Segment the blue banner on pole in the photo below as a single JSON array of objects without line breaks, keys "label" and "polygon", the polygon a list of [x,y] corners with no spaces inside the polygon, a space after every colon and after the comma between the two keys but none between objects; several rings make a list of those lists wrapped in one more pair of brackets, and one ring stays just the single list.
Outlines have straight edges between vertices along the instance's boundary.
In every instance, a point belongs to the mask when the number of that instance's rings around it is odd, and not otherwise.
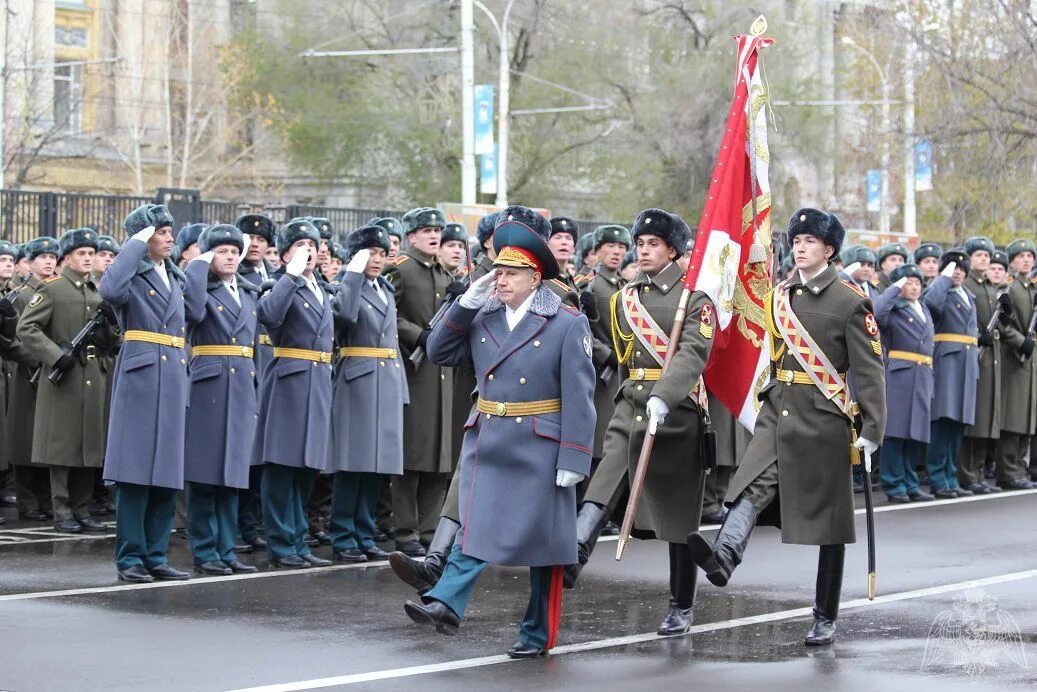
[{"label": "blue banner on pole", "polygon": [[484,154],[480,156],[480,192],[483,194],[496,194],[497,190],[497,149],[495,143],[490,153]]},{"label": "blue banner on pole", "polygon": [[880,199],[881,195],[881,170],[867,170],[867,202],[866,209],[870,212],[876,212],[880,211],[881,207]]},{"label": "blue banner on pole", "polygon": [[474,111],[475,153],[479,155],[492,154],[494,150],[493,123],[494,105],[494,88],[492,84],[480,84],[474,86]]},{"label": "blue banner on pole", "polygon": [[930,140],[922,140],[915,144],[914,158],[915,156],[915,187],[916,191],[928,191],[933,189],[932,178],[932,149]]}]

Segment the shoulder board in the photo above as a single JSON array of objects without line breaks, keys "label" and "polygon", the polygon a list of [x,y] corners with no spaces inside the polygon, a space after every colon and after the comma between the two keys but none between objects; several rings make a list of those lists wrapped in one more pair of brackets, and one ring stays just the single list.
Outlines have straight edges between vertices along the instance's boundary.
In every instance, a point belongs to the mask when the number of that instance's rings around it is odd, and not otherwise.
[{"label": "shoulder board", "polygon": [[456,270],[455,274],[457,278],[462,278],[468,275],[468,266],[461,266]]},{"label": "shoulder board", "polygon": [[582,314],[580,311],[568,305],[563,304],[560,305],[560,309],[570,313],[576,316]]},{"label": "shoulder board", "polygon": [[48,284],[56,281],[62,278],[63,277],[59,274],[48,278],[43,280],[42,284]]},{"label": "shoulder board", "polygon": [[1005,284],[1005,285],[1009,285],[1015,281],[1014,277],[1008,276],[1010,277],[1006,277]]},{"label": "shoulder board", "polygon": [[411,259],[408,255],[399,255],[393,262],[394,265],[399,266],[403,264]]},{"label": "shoulder board", "polygon": [[571,290],[570,286],[556,278],[551,280],[552,283],[566,291],[570,291]]},{"label": "shoulder board", "polygon": [[867,298],[866,294],[860,289],[856,286],[849,282],[845,280],[841,280],[842,284],[849,288],[861,298]]}]

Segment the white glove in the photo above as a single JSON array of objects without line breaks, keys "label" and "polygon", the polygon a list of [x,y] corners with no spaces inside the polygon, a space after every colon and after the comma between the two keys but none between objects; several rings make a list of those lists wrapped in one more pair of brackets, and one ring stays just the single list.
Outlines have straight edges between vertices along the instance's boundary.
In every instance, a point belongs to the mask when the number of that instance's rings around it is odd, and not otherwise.
[{"label": "white glove", "polygon": [[133,235],[131,239],[139,240],[143,242],[147,243],[154,234],[156,229],[152,226],[149,226],[138,232]]},{"label": "white glove", "polygon": [[469,309],[479,309],[486,303],[494,289],[496,276],[496,270],[493,270],[473,283],[460,298],[459,302],[462,307]]},{"label": "white glove", "polygon": [[844,273],[852,278],[853,274],[858,271],[861,267],[861,262],[854,262],[844,267]]},{"label": "white glove", "polygon": [[870,473],[872,469],[871,466],[871,457],[878,449],[879,445],[863,437],[859,437],[854,444],[854,447],[862,451],[863,457],[863,462],[866,473]]},{"label": "white glove", "polygon": [[297,248],[292,257],[288,262],[286,268],[286,273],[294,277],[299,277],[305,269],[309,260],[310,251],[309,247],[302,246]]},{"label": "white glove", "polygon": [[947,264],[947,266],[940,272],[941,276],[948,277],[952,277],[957,266],[955,262],[952,261]]},{"label": "white glove", "polygon": [[204,253],[198,255],[189,261],[192,262],[201,261],[210,264],[215,253],[211,250]]},{"label": "white glove", "polygon": [[648,432],[652,435],[656,435],[657,426],[662,424],[665,420],[670,410],[669,406],[664,400],[657,396],[651,396],[647,403],[647,408],[649,419]]},{"label": "white glove", "polygon": [[358,250],[348,263],[346,269],[347,272],[362,273],[365,269],[368,263],[371,253],[369,249],[366,248]]},{"label": "white glove", "polygon": [[244,258],[247,254],[251,244],[251,235],[246,233],[243,236],[243,246],[240,253],[240,257]]},{"label": "white glove", "polygon": [[556,472],[556,487],[565,488],[571,487],[584,480],[585,476],[576,472],[560,469]]},{"label": "white glove", "polygon": [[895,282],[894,281],[893,286],[897,287],[898,289],[902,289],[904,285],[905,285],[908,278],[906,276],[899,279]]}]

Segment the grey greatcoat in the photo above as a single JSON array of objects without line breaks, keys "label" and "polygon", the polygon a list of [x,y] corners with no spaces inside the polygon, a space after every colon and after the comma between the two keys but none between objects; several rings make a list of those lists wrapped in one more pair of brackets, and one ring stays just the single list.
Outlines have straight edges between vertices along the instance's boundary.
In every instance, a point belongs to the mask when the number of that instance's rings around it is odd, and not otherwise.
[{"label": "grey greatcoat", "polygon": [[573,564],[577,560],[575,487],[557,488],[556,471],[562,469],[586,475],[590,470],[595,411],[593,407],[594,371],[591,359],[591,337],[586,317],[564,306],[547,287],[539,287],[527,312],[511,331],[508,327],[503,304],[494,295],[481,310],[467,309],[455,302],[430,336],[428,354],[434,362],[449,366],[474,361],[480,397],[490,401],[514,403],[561,399],[561,412],[524,416],[502,416],[473,412],[465,424],[466,433],[462,452],[460,511],[462,522],[462,553],[495,564],[515,566],[544,566]]},{"label": "grey greatcoat", "polygon": [[[331,364],[297,358],[274,357],[266,371],[260,391],[260,410],[255,441],[254,463],[273,463],[288,467],[324,470],[327,462],[332,391]],[[282,274],[274,287],[260,298],[257,309],[259,322],[267,328],[274,347],[302,349],[330,354],[332,349],[333,327],[331,296],[318,284],[324,298],[322,305],[303,279]]]},{"label": "grey greatcoat", "polygon": [[919,301],[924,321],[906,299],[899,299],[899,288],[890,285],[875,302],[875,315],[886,355],[885,362],[887,417],[885,436],[928,443],[930,439],[931,421],[930,417],[933,395],[933,366],[908,359],[888,357],[891,352],[900,351],[931,357],[934,350],[934,320],[928,309]]},{"label": "grey greatcoat", "polygon": [[[121,348],[116,365],[103,476],[106,481],[180,489],[183,485],[185,423],[189,389],[185,349],[141,341],[126,340]],[[170,284],[168,288],[147,256],[148,243],[130,238],[101,278],[100,294],[115,310],[122,331],[141,330],[181,338],[186,336],[182,287],[185,276],[167,258],[164,264]]]},{"label": "grey greatcoat", "polygon": [[[982,382],[976,345],[945,341],[934,343],[934,379],[933,402],[930,414],[931,420],[945,418],[969,425],[979,421],[981,416],[977,411],[977,382]],[[933,281],[923,295],[923,303],[932,315],[935,334],[956,334],[970,336],[977,334],[977,315],[974,296],[965,288],[966,298],[957,292],[951,292],[952,278],[940,276]],[[1000,382],[1000,367],[992,368],[999,349],[996,343],[993,349],[987,349],[983,359],[990,367],[991,384]],[[989,437],[973,428],[965,434],[976,437]],[[997,420],[989,421],[989,411],[982,414],[987,416],[987,432],[992,423],[996,426]],[[993,436],[999,435],[999,428],[995,426]]]},{"label": "grey greatcoat", "polygon": [[1022,360],[1020,351],[1035,308],[1035,289],[1028,276],[1018,275],[1010,280],[1008,289],[1013,307],[1012,319],[1003,327],[1001,340],[1002,360],[1002,430],[1021,435],[1033,435],[1037,424],[1037,363],[1033,357]]},{"label": "grey greatcoat", "polygon": [[186,318],[192,353],[190,364],[190,406],[188,412],[185,451],[185,481],[236,488],[248,488],[251,453],[258,411],[256,368],[254,360],[244,354],[235,356],[197,355],[192,347],[206,345],[250,348],[255,340],[257,321],[257,289],[243,280],[237,282],[240,306],[219,278],[210,279],[209,264],[203,261],[192,261],[186,269],[187,283],[185,289]]},{"label": "grey greatcoat", "polygon": [[[257,384],[262,382],[265,369],[273,357],[272,352],[272,347],[269,342],[269,336],[265,327],[260,323],[256,329],[255,358]],[[262,274],[253,266],[244,261],[239,266],[238,274],[243,279],[256,287],[261,287],[264,281]],[[266,259],[262,260],[268,279],[277,279],[276,269]]]},{"label": "grey greatcoat", "polygon": [[[1003,379],[1002,373],[1001,334],[1000,325],[995,325],[993,334],[994,346],[984,349],[978,360],[977,380],[970,404],[975,413],[967,420],[940,413],[934,405],[933,418],[946,417],[966,423],[965,437],[996,439],[1000,437],[1002,414],[1001,406]],[[982,274],[973,270],[962,285],[973,302],[976,324],[971,325],[971,330],[958,332],[974,336],[987,325],[997,305],[997,297],[1001,288],[990,283]],[[938,357],[949,352],[964,350],[968,353],[976,351],[976,346],[971,347],[938,342]],[[946,306],[963,313],[968,310],[962,301],[951,300]],[[937,405],[940,401],[939,382],[941,375],[937,371]],[[928,289],[927,295],[939,281],[939,277]],[[950,317],[954,323],[961,323],[960,317]],[[937,332],[950,331],[938,326]],[[938,325],[941,319],[933,310]]]},{"label": "grey greatcoat", "polygon": [[346,471],[398,475],[403,474],[403,412],[409,396],[398,344],[396,310],[391,287],[382,277],[377,278],[386,302],[380,298],[361,272],[347,272],[333,303],[338,346],[393,349],[396,353],[393,359],[351,356],[342,358],[335,367],[333,397],[329,472]]}]

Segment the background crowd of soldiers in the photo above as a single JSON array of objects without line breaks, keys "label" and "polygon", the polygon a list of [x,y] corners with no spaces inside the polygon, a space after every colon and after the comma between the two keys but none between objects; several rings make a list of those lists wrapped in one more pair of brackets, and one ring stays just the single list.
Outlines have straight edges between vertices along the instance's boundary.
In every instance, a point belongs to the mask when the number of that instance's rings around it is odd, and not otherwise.
[{"label": "background crowd of soldiers", "polygon": [[[844,247],[836,263],[843,279],[873,301],[881,334],[891,416],[880,454],[879,482],[891,502],[910,502],[1037,487],[1037,370],[1033,364],[1035,303],[1034,242],[1020,238],[999,251],[988,238],[976,237],[949,251],[927,241],[911,252],[901,244],[884,245],[877,253],[864,246]],[[73,229],[58,239],[42,237],[20,246],[0,242],[0,355],[2,362],[2,504],[17,507],[20,519],[52,521],[57,532],[106,532],[100,519],[115,514],[114,498],[102,480],[114,364],[122,341],[118,321],[98,292],[100,278],[120,251],[119,241],[90,229]],[[372,525],[370,531],[349,530],[353,542],[335,542],[330,527],[337,473],[318,475],[306,500],[306,545],[333,545],[336,559],[356,562],[389,558],[383,547],[390,541],[405,558],[428,557],[424,563],[396,561],[397,573],[419,589],[435,583],[459,524],[453,477],[476,383],[470,367],[442,368],[424,359],[424,348],[440,306],[492,269],[494,213],[480,222],[475,237],[431,207],[419,207],[400,219],[376,218],[364,227],[384,230],[389,241],[382,282],[370,282],[376,294],[383,285],[396,304],[396,331],[386,341],[405,375],[405,388],[389,406],[403,408],[398,426],[354,430],[348,444],[373,460],[365,472],[354,520]],[[546,284],[568,305],[583,312],[591,323],[597,383],[594,458],[598,462],[620,382],[611,298],[638,274],[629,231],[622,226],[606,225],[581,237],[572,218],[551,217],[548,243],[562,271]],[[717,468],[706,477],[702,523],[722,522],[726,487],[751,436],[718,402],[709,409],[718,440]],[[265,292],[284,271],[284,247],[270,218],[250,214],[236,221],[237,230],[250,238],[237,273],[243,283]],[[261,475],[254,466],[247,482],[237,492],[235,553],[268,549],[261,496]],[[339,242],[328,218],[301,219],[319,231],[315,279],[329,295],[337,294],[353,252]],[[593,479],[580,485],[581,498],[591,484],[591,498],[581,506],[581,552],[601,533],[616,532],[610,520],[624,505],[625,483],[608,481],[605,496],[593,493]],[[204,251],[199,243],[209,225],[193,224],[179,229],[172,259],[183,270]],[[270,358],[271,339],[259,325],[252,357],[255,387],[262,388],[264,360]],[[377,463],[379,443],[403,446],[402,469]],[[188,513],[181,499],[177,531],[188,536]],[[791,265],[783,262],[775,280],[792,273]],[[859,471],[854,483],[860,491],[865,481]]]}]

